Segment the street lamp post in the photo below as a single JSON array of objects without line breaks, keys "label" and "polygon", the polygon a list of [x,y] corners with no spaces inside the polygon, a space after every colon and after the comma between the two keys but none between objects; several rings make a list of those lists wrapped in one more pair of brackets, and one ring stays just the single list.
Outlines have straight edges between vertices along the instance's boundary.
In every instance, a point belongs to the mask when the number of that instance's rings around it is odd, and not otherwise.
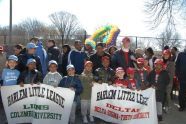
[{"label": "street lamp post", "polygon": [[10,14],[9,27],[9,46],[11,44],[12,40],[12,0],[10,0]]}]

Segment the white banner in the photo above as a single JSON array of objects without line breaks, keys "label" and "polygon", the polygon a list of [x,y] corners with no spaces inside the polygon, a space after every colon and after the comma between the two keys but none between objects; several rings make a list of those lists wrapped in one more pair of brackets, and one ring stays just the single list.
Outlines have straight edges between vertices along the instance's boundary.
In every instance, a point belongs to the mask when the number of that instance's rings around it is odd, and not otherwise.
[{"label": "white banner", "polygon": [[92,89],[91,106],[91,115],[95,117],[99,118],[105,121],[120,124],[158,124],[157,117],[156,105],[155,94],[155,90],[152,88],[147,89],[143,91],[135,91],[128,89],[126,89],[119,87],[108,86],[107,84],[95,84]]},{"label": "white banner", "polygon": [[39,85],[35,84],[33,86],[29,84],[26,85],[25,84],[23,88],[18,85],[12,86],[5,86],[1,87],[1,91],[2,99],[6,114],[8,120],[8,124],[24,123],[41,124],[68,124],[70,114],[72,105],[74,98],[75,92],[69,89],[65,88],[55,88],[51,86],[43,84]]}]

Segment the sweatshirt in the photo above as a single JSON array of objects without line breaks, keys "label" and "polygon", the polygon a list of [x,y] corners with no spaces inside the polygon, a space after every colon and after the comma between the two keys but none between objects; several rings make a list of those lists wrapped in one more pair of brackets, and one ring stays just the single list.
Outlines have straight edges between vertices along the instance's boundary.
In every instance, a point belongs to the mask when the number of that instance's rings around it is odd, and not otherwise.
[{"label": "sweatshirt", "polygon": [[53,72],[48,72],[46,76],[44,77],[43,82],[45,84],[53,86],[58,86],[58,85],[62,79],[62,76],[57,72],[51,73]]},{"label": "sweatshirt", "polygon": [[13,85],[17,85],[17,80],[19,77],[20,73],[17,69],[13,69],[5,68],[4,70],[3,68],[2,77],[2,85],[5,86]]}]

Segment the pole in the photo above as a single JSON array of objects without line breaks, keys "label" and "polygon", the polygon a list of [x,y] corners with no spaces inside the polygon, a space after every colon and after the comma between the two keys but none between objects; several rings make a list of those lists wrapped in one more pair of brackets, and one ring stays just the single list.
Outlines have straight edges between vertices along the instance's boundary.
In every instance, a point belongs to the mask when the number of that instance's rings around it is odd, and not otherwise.
[{"label": "pole", "polygon": [[137,36],[136,39],[136,50],[138,46]]},{"label": "pole", "polygon": [[4,35],[4,45],[7,45],[6,39],[7,37],[7,35]]},{"label": "pole", "polygon": [[12,41],[12,0],[10,0],[10,18],[9,22],[10,20],[9,25],[9,44],[7,45],[10,45]]}]

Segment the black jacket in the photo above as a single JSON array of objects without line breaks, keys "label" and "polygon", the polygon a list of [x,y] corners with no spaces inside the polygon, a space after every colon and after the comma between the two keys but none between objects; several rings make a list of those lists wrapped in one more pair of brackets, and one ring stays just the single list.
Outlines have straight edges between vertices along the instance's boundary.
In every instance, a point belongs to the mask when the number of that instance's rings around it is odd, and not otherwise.
[{"label": "black jacket", "polygon": [[43,81],[43,80],[41,72],[40,73],[37,69],[33,69],[35,70],[29,71],[27,70],[21,73],[20,77],[19,75],[18,84],[19,84],[23,82],[25,84],[36,83],[34,84],[38,83],[42,83]]},{"label": "black jacket", "polygon": [[108,53],[104,52],[105,53],[101,56],[98,56],[97,53],[94,54],[90,56],[90,61],[92,61],[93,65],[93,73],[95,73],[95,70],[99,68],[103,67],[102,62],[102,57],[107,56],[110,58],[110,55]]},{"label": "black jacket", "polygon": [[182,52],[178,55],[176,63],[176,74],[178,78],[181,82],[185,82],[186,84],[186,52]]},{"label": "black jacket", "polygon": [[59,48],[57,46],[53,46],[49,48],[48,49],[47,53],[48,59],[48,61],[52,60],[56,60],[54,61],[59,62],[60,52]]},{"label": "black jacket", "polygon": [[99,83],[106,83],[110,85],[113,84],[115,77],[115,71],[113,69],[109,68],[107,69],[109,70],[105,70],[102,66],[102,68],[99,68],[95,70],[94,80]]},{"label": "black jacket", "polygon": [[27,65],[27,60],[31,58],[35,59],[36,61],[36,67],[38,71],[42,72],[42,66],[40,60],[40,58],[39,57],[34,55],[30,55],[26,53],[24,54],[23,54],[19,56],[18,57],[18,64],[16,68],[21,72],[25,71],[27,67],[26,63]]},{"label": "black jacket", "polygon": [[170,80],[168,73],[166,70],[161,71],[158,78],[157,82],[157,84],[155,80],[156,78],[156,73],[154,69],[153,71],[151,71],[147,77],[147,81],[148,81],[150,86],[155,86],[156,90],[156,99],[158,102],[162,102],[164,99],[167,85],[169,84]]},{"label": "black jacket", "polygon": [[126,59],[125,59],[123,50],[121,49],[117,51],[116,51],[112,57],[112,68],[115,69],[118,67],[123,67],[125,70],[129,67],[134,67],[133,61],[131,60],[131,56],[133,56],[132,50],[131,52],[129,49],[128,58],[128,64],[126,63]]}]

